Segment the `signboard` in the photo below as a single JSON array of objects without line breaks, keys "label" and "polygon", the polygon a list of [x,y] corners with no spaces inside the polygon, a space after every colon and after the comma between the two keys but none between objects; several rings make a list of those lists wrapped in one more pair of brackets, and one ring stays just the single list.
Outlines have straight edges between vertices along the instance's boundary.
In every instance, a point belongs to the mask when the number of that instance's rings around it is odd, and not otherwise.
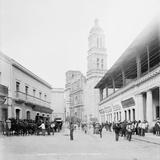
[{"label": "signboard", "polygon": [[135,106],[135,102],[133,98],[133,97],[130,98],[123,101],[121,101],[122,106],[123,108],[127,108],[133,106]]},{"label": "signboard", "polygon": [[120,105],[117,105],[113,106],[113,111],[121,110],[121,106]]},{"label": "signboard", "polygon": [[51,114],[53,110],[49,108],[40,106],[36,105],[38,106],[34,106],[33,109],[35,111],[37,111]]},{"label": "signboard", "polygon": [[109,106],[104,108],[104,112],[107,113],[112,112],[112,108],[113,107]]},{"label": "signboard", "polygon": [[104,113],[104,109],[99,110],[100,113],[103,114]]}]

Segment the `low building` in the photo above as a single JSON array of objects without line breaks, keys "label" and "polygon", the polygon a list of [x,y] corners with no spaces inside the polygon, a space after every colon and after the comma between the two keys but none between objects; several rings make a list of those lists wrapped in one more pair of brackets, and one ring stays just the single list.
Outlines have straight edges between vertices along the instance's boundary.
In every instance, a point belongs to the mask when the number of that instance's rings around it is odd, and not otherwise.
[{"label": "low building", "polygon": [[5,114],[2,116],[7,115],[2,119],[5,120],[8,118],[27,119],[31,119],[35,120],[36,116],[37,116],[45,120],[51,118],[52,109],[51,108],[51,92],[52,88],[51,85],[46,82],[30,71],[24,67],[14,60],[10,58],[2,53],[0,53],[0,62],[1,68],[0,66],[1,83],[5,86],[7,87],[8,91],[7,99],[5,104],[3,105],[6,105],[5,110],[6,108]]},{"label": "low building", "polygon": [[52,114],[52,120],[56,119],[54,118],[59,118],[63,120],[64,122],[65,118],[65,110],[64,95],[64,89],[62,88],[54,88],[52,89],[51,104],[52,108],[54,111]]},{"label": "low building", "polygon": [[146,120],[149,122],[149,126],[152,127],[156,119],[160,117],[160,23],[156,22],[151,24],[137,37],[116,62],[106,73],[104,77],[99,81],[95,88],[99,89],[100,93],[99,111],[102,122],[109,121],[111,122],[121,120],[132,120],[130,121],[139,120],[143,121]]}]

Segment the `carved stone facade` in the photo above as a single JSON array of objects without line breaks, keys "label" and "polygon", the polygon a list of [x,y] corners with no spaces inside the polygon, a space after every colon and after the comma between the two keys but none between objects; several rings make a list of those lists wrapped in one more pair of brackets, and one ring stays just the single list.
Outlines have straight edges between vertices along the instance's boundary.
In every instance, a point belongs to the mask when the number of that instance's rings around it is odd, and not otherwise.
[{"label": "carved stone facade", "polygon": [[[102,29],[99,25],[97,20],[95,20],[95,25],[91,28],[88,39],[88,45],[89,47],[87,59],[87,74],[85,78],[80,71],[68,71],[66,74],[66,84],[65,95],[68,95],[69,97],[66,96],[66,110],[69,110],[67,109],[70,105],[71,111],[71,115],[80,113],[81,112],[83,116],[80,117],[82,117],[82,121],[86,121],[89,122],[96,119],[99,120],[98,102],[99,98],[99,91],[93,87],[95,87],[95,86],[105,73],[107,69],[107,57],[105,45],[105,37],[104,33]],[[83,106],[82,109],[83,107],[82,111],[79,106]],[[76,112],[74,111],[77,110]]]},{"label": "carved stone facade", "polygon": [[84,89],[86,80],[82,73],[79,71],[68,71],[66,74],[66,82],[65,97],[66,108],[67,114],[66,112],[66,117],[71,116],[71,117],[75,117],[82,121],[84,116]]}]

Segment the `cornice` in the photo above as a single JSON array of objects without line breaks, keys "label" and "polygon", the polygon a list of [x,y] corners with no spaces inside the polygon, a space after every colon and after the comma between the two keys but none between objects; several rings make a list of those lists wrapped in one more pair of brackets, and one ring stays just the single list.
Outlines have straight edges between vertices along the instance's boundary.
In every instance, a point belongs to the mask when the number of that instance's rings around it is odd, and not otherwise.
[{"label": "cornice", "polygon": [[118,90],[114,93],[112,94],[108,97],[102,100],[99,104],[100,105],[101,105],[111,100],[112,99],[113,99],[121,94],[122,94],[127,91],[130,90],[130,89],[140,85],[153,78],[160,74],[160,65],[159,67],[150,72],[142,77],[130,83],[126,86]]}]

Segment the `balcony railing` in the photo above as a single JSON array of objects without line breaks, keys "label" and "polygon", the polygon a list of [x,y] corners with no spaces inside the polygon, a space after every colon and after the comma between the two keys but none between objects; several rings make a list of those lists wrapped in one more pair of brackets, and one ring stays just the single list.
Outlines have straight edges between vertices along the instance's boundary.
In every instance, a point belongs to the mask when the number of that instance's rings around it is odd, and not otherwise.
[{"label": "balcony railing", "polygon": [[25,93],[24,92],[16,91],[15,93],[15,97],[17,101],[24,101],[24,102],[29,104],[42,106],[47,107],[51,108],[50,107],[50,102],[48,102],[39,98],[33,96]]}]

